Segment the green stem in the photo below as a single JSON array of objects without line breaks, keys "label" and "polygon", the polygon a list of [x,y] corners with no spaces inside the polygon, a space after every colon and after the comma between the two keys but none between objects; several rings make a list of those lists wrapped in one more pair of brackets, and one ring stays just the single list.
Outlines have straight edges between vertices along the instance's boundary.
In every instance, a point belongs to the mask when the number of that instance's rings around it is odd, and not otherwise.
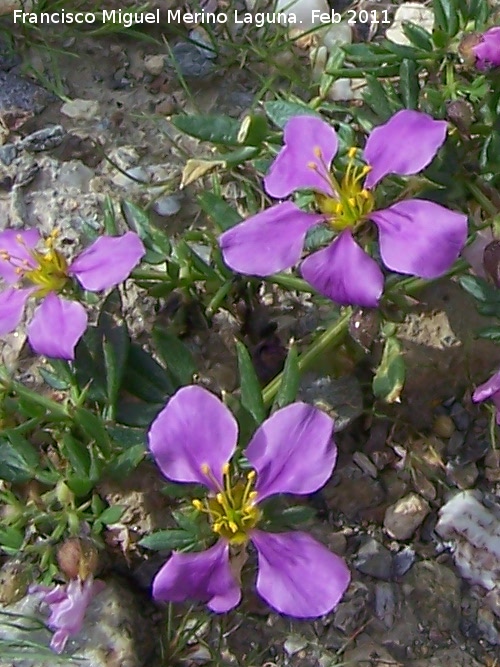
[{"label": "green stem", "polygon": [[[341,316],[320,335],[316,339],[308,350],[301,355],[298,360],[298,368],[302,372],[308,369],[311,365],[325,350],[334,345],[338,345],[345,336],[352,312],[352,308],[345,308]],[[263,390],[263,402],[267,408],[271,405],[279,389],[281,382],[283,373],[281,371]]]},{"label": "green stem", "polygon": [[135,280],[152,280],[164,282],[171,282],[171,278],[167,273],[151,270],[136,270],[132,272],[131,277]]},{"label": "green stem", "polygon": [[227,295],[233,287],[233,280],[228,280],[222,284],[208,304],[205,311],[207,318],[211,318],[217,310]]},{"label": "green stem", "polygon": [[497,207],[490,201],[478,186],[474,183],[468,182],[466,180],[465,184],[467,188],[476,200],[488,215],[493,216],[497,215],[499,211]]},{"label": "green stem", "polygon": [[265,278],[266,282],[270,282],[278,285],[286,289],[295,291],[306,292],[311,292],[312,290],[311,286],[304,280],[290,274],[276,273]]},{"label": "green stem", "polygon": [[10,378],[4,369],[0,369],[0,382],[8,391],[12,391],[22,398],[41,406],[49,412],[53,418],[65,420],[69,418],[69,415],[65,408],[58,403],[52,400],[47,397],[31,391],[25,387],[20,383],[15,381]]}]

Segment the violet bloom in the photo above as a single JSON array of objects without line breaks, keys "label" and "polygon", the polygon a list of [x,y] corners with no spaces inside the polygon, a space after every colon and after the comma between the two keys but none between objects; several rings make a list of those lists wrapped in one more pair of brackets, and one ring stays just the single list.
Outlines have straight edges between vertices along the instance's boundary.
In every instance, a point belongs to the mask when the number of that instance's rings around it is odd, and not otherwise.
[{"label": "violet bloom", "polygon": [[50,616],[47,622],[48,627],[54,631],[50,644],[51,648],[57,653],[62,653],[69,637],[76,635],[81,631],[86,611],[93,597],[101,591],[105,586],[104,582],[89,577],[84,581],[73,579],[66,584],[49,587],[37,585],[30,587],[30,592],[36,594],[43,594],[42,602],[50,607]]},{"label": "violet bloom", "polygon": [[208,603],[209,608],[218,613],[226,612],[238,604],[241,597],[238,568],[247,542],[252,542],[258,553],[257,591],[267,603],[281,613],[302,618],[322,616],[337,605],[349,583],[349,571],[344,561],[304,532],[269,533],[257,528],[262,515],[259,503],[277,493],[309,494],[321,487],[330,478],[338,452],[332,441],[333,420],[313,406],[298,402],[277,411],[258,428],[244,453],[253,469],[243,480],[232,480],[229,461],[236,450],[238,427],[235,418],[217,397],[198,385],[180,389],[154,421],[149,432],[149,446],[163,474],[172,481],[204,484],[209,490],[208,499],[192,501],[195,507],[208,515],[212,531],[219,539],[206,551],[194,553],[174,553],[156,576],[153,583],[153,594],[156,599],[175,602],[191,599]]},{"label": "violet bloom", "polygon": [[338,303],[375,307],[382,295],[384,279],[380,266],[355,241],[353,232],[363,232],[366,239],[366,221],[371,220],[378,228],[380,255],[385,266],[396,272],[432,279],[444,274],[458,256],[467,236],[467,217],[427,200],[413,199],[398,202],[383,210],[375,210],[374,188],[387,174],[405,175],[417,174],[430,163],[445,140],[447,124],[418,111],[404,110],[395,114],[389,121],[373,130],[367,140],[363,153],[364,166],[360,162],[355,148],[349,149],[347,169],[339,182],[332,172],[331,165],[338,148],[338,139],[335,131],[328,123],[314,116],[297,116],[289,120],[284,131],[284,144],[263,182],[268,195],[281,199],[298,190],[309,189],[314,191],[317,214],[304,212],[291,202],[279,203],[221,234],[220,243],[226,265],[238,272],[263,276],[292,267],[299,261],[307,232],[318,223],[327,222],[339,234],[329,246],[310,255],[301,265],[301,274],[317,291]]},{"label": "violet bloom", "polygon": [[492,27],[481,35],[479,43],[472,47],[472,50],[476,58],[476,68],[483,71],[500,66],[500,26]]},{"label": "violet bloom", "polygon": [[491,399],[496,407],[496,422],[500,427],[500,369],[486,382],[476,388],[472,396],[472,400],[476,403]]},{"label": "violet bloom", "polygon": [[36,229],[26,231],[8,230],[0,233],[0,276],[8,285],[0,294],[0,336],[11,332],[20,324],[28,297],[33,297],[40,301],[27,330],[29,342],[36,353],[55,358],[74,360],[74,348],[86,329],[88,320],[84,306],[72,298],[72,278],[76,278],[84,289],[95,292],[114,287],[126,279],[145,253],[145,248],[136,233],[129,232],[119,237],[101,236],[68,265],[66,259],[54,248],[55,232],[45,240],[43,250],[35,249],[41,238]]}]

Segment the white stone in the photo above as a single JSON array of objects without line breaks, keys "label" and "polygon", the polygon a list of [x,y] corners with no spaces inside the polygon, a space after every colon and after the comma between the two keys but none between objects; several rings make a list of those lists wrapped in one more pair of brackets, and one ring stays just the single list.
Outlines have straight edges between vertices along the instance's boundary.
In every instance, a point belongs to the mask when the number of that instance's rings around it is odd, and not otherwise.
[{"label": "white stone", "polygon": [[275,7],[275,11],[284,13],[288,15],[294,15],[296,20],[295,24],[290,26],[305,32],[313,27],[321,25],[318,14],[314,15],[316,17],[313,21],[313,11],[317,11],[323,13],[331,14],[330,8],[326,0],[276,0]]},{"label": "white stone", "polygon": [[144,66],[146,71],[151,75],[156,76],[162,73],[164,69],[165,63],[165,59],[163,55],[153,55],[147,56],[144,60]]},{"label": "white stone", "polygon": [[32,3],[31,0],[0,0],[0,15],[6,15],[16,10],[30,11],[32,7]]},{"label": "white stone", "polygon": [[94,100],[87,100],[77,98],[63,104],[61,108],[61,113],[75,120],[91,120],[97,117],[99,107],[99,103]]},{"label": "white stone", "polygon": [[455,563],[462,576],[473,583],[478,584],[489,590],[500,589],[500,522],[497,517],[479,502],[472,491],[463,491],[455,496],[440,509],[440,517],[435,530],[443,539],[452,541],[454,550],[453,555]]},{"label": "white stone", "polygon": [[402,30],[403,23],[408,22],[413,23],[430,32],[432,32],[434,24],[434,14],[432,9],[416,2],[409,2],[400,5],[396,11],[393,23],[386,33],[386,38],[395,43],[403,45],[410,45],[410,42]]}]

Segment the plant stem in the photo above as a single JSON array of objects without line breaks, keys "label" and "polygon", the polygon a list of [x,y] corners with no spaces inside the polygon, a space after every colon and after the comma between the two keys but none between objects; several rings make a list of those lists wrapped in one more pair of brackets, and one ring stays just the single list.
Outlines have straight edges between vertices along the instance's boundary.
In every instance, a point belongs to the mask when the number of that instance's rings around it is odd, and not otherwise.
[{"label": "plant stem", "polygon": [[[346,334],[349,321],[352,314],[352,308],[344,308],[344,310],[340,317],[321,334],[317,338],[312,344],[310,348],[299,357],[298,362],[298,367],[301,372],[305,371],[317,358],[321,354],[330,347],[339,344]],[[263,390],[263,401],[266,407],[269,407],[274,399],[279,389],[283,375],[281,371]]]}]

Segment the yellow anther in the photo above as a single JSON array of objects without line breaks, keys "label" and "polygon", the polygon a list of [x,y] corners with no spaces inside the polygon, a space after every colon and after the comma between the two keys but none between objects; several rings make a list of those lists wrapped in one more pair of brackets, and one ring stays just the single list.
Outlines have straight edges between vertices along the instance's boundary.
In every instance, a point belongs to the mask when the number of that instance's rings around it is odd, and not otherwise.
[{"label": "yellow anther", "polygon": [[350,197],[349,199],[348,197],[348,202],[351,206],[355,206],[356,202],[356,199],[354,197]]},{"label": "yellow anther", "polygon": [[228,524],[228,525],[230,529],[233,533],[237,533],[238,532],[238,528],[237,524],[233,521],[229,521]]},{"label": "yellow anther", "polygon": [[252,470],[247,473],[247,477],[248,481],[251,481],[255,479],[256,475],[256,474],[255,470]]},{"label": "yellow anther", "polygon": [[315,146],[313,149],[313,152],[316,157],[321,158],[322,156],[322,152],[320,147],[319,146]]},{"label": "yellow anther", "polygon": [[362,174],[363,176],[368,174],[372,169],[373,168],[369,165],[364,165],[362,169]]},{"label": "yellow anther", "polygon": [[22,275],[23,273],[23,269],[19,267],[16,267],[14,270],[14,272],[18,275]]},{"label": "yellow anther", "polygon": [[223,505],[225,499],[223,493],[217,493],[216,498],[217,502],[222,505]]},{"label": "yellow anther", "polygon": [[348,156],[351,160],[352,159],[356,156],[357,152],[357,148],[353,147],[350,147],[348,151]]},{"label": "yellow anther", "polygon": [[9,260],[10,255],[9,254],[8,252],[4,250],[0,250],[0,258],[4,260]]},{"label": "yellow anther", "polygon": [[256,491],[253,491],[248,494],[248,499],[251,503],[252,502],[257,498],[258,494]]},{"label": "yellow anther", "polygon": [[307,163],[307,166],[309,169],[316,170],[318,169],[318,165],[315,163],[311,161]]},{"label": "yellow anther", "polygon": [[203,463],[200,467],[202,473],[206,475],[208,475],[210,471],[210,467],[209,466],[207,463]]},{"label": "yellow anther", "polygon": [[230,470],[230,466],[228,462],[227,462],[223,465],[222,470],[222,474],[227,476]]},{"label": "yellow anther", "polygon": [[369,191],[365,189],[363,189],[360,194],[366,200],[370,199],[371,195]]},{"label": "yellow anther", "polygon": [[202,502],[198,499],[194,499],[192,502],[192,504],[198,511],[202,511],[204,507]]},{"label": "yellow anther", "polygon": [[22,244],[24,243],[23,238],[21,234],[17,234],[15,238],[16,238],[16,242]]}]

